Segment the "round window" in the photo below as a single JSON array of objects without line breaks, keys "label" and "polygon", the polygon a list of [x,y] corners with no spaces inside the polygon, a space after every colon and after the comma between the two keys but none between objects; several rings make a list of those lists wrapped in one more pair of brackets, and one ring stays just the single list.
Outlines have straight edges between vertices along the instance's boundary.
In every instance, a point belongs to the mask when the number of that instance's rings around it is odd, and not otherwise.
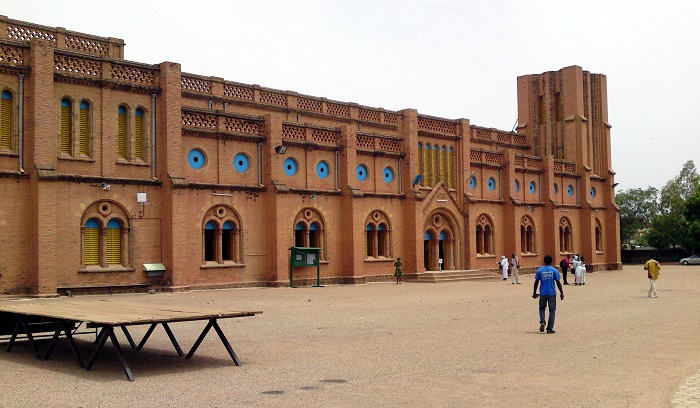
[{"label": "round window", "polygon": [[570,198],[573,194],[574,190],[572,185],[569,185],[567,188],[567,194]]},{"label": "round window", "polygon": [[206,159],[204,154],[201,150],[197,149],[192,149],[188,154],[188,161],[191,167],[195,169],[201,169],[205,165]]},{"label": "round window", "polygon": [[495,190],[496,184],[495,179],[493,178],[489,178],[487,184],[489,191],[491,191]]},{"label": "round window", "polygon": [[383,172],[383,176],[384,180],[386,183],[390,183],[393,182],[394,178],[394,172],[390,167],[386,167]]},{"label": "round window", "polygon": [[364,165],[359,165],[356,170],[356,175],[358,180],[360,181],[364,181],[367,179],[368,173],[367,167]]},{"label": "round window", "polygon": [[476,180],[474,176],[472,176],[469,180],[469,185],[472,190],[476,188]]},{"label": "round window", "polygon": [[553,188],[553,190],[555,195],[558,194],[558,187],[557,183],[554,183]]},{"label": "round window", "polygon": [[518,180],[515,180],[515,191],[516,193],[519,192],[520,188],[520,184]]},{"label": "round window", "polygon": [[242,173],[248,170],[250,166],[250,162],[248,156],[242,153],[238,153],[234,158],[234,166],[237,171]]},{"label": "round window", "polygon": [[297,173],[298,169],[298,165],[296,161],[292,158],[287,158],[284,162],[283,167],[284,165],[284,172],[289,176],[293,176]]},{"label": "round window", "polygon": [[328,177],[329,173],[329,166],[327,162],[323,161],[322,161],[318,163],[316,168],[317,174],[321,179],[324,179]]},{"label": "round window", "polygon": [[536,190],[536,183],[533,181],[532,180],[529,184],[529,190],[531,194],[535,194]]},{"label": "round window", "polygon": [[595,188],[592,187],[590,190],[590,196],[592,199],[595,198],[596,194],[596,192]]}]

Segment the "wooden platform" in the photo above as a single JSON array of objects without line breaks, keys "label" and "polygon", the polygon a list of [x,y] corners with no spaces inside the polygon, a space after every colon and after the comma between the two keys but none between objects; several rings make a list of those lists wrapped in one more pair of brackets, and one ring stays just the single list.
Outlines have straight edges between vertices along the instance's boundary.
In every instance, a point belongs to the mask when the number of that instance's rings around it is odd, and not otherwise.
[{"label": "wooden platform", "polygon": [[[43,356],[44,361],[48,358],[56,342],[62,334],[66,337],[80,366],[90,370],[106,341],[110,340],[129,380],[133,381],[133,376],[129,367],[121,352],[121,348],[114,332],[115,327],[121,328],[131,347],[136,350],[141,350],[157,325],[161,323],[179,356],[184,355],[168,323],[188,321],[208,320],[208,323],[185,358],[190,359],[210,329],[214,328],[235,364],[241,364],[217,322],[217,319],[254,316],[262,311],[238,311],[222,310],[141,303],[121,300],[85,299],[37,299],[18,301],[0,301],[0,313],[16,320],[15,328],[10,340],[7,351],[11,351],[18,334],[23,330],[38,359],[43,357],[33,339],[32,325],[26,323],[30,319],[41,319],[43,331],[48,327],[53,327],[54,332],[52,340]],[[87,365],[83,364],[81,354],[72,338],[71,328],[77,323],[84,323],[88,326],[100,329],[95,349]],[[150,324],[150,327],[138,345],[132,339],[127,326]]]}]

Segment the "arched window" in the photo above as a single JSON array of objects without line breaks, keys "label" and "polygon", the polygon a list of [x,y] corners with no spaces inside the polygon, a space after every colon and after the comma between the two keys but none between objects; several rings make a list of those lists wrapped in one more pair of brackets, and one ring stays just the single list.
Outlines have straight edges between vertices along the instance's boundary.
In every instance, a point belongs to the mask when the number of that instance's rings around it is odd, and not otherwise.
[{"label": "arched window", "polygon": [[144,130],[143,125],[144,113],[143,109],[139,108],[135,110],[134,126],[135,124],[134,133],[134,158],[138,160],[143,160],[144,146]]},{"label": "arched window", "polygon": [[10,150],[12,147],[12,93],[8,91],[3,91],[1,95],[0,104],[0,148]]},{"label": "arched window", "polygon": [[492,254],[494,253],[494,239],[493,224],[489,216],[482,214],[477,218],[476,233],[477,254],[481,255]]},{"label": "arched window", "polygon": [[319,222],[312,222],[309,228],[309,246],[311,247],[320,248],[320,227],[318,223]]},{"label": "arched window", "polygon": [[127,212],[118,204],[108,201],[94,202],[84,212],[81,228],[82,232],[82,262],[85,267],[92,269],[96,268],[113,269],[117,267],[130,268],[129,241],[129,218]]},{"label": "arched window", "polygon": [[204,234],[204,257],[205,255],[204,261],[207,262],[212,261],[216,261],[216,254],[217,250],[216,239],[216,233],[218,226],[216,222],[212,221],[208,221],[205,225]]},{"label": "arched window", "polygon": [[325,222],[319,212],[312,208],[305,208],[299,212],[295,218],[294,224],[294,238],[295,246],[300,247],[312,247],[321,248],[319,256],[322,261],[328,258],[325,231]]},{"label": "arched window", "polygon": [[203,224],[203,258],[205,263],[214,264],[243,264],[243,256],[240,218],[233,208],[223,205],[219,205],[209,209],[205,214]]},{"label": "arched window", "polygon": [[535,239],[534,228],[534,221],[528,216],[522,217],[520,230],[521,236],[521,253],[528,254],[532,254],[536,253]]},{"label": "arched window", "polygon": [[71,138],[72,130],[72,104],[70,100],[65,98],[61,101],[60,120],[60,152],[65,154],[72,155],[72,142]]},{"label": "arched window", "polygon": [[121,264],[121,222],[116,219],[112,219],[107,223],[106,240],[106,262],[108,265]]},{"label": "arched window", "polygon": [[127,110],[125,106],[119,106],[118,110],[117,131],[117,140],[118,154],[119,158],[127,158]]},{"label": "arched window", "polygon": [[567,253],[573,253],[573,241],[571,224],[567,217],[563,217],[560,221],[559,232],[560,252]]},{"label": "arched window", "polygon": [[596,252],[603,252],[602,231],[602,226],[599,220],[596,217],[595,236],[595,244]]},{"label": "arched window", "polygon": [[79,153],[84,156],[90,156],[90,151],[89,147],[90,141],[90,131],[89,120],[90,106],[87,101],[83,101],[80,103],[79,118]]},{"label": "arched window", "polygon": [[376,258],[380,257],[387,258],[392,258],[391,241],[391,230],[389,221],[387,215],[381,211],[373,211],[368,217],[365,223],[367,254],[368,258]]},{"label": "arched window", "polygon": [[83,231],[83,265],[99,265],[99,230],[100,224],[95,218],[88,220],[85,224]]}]

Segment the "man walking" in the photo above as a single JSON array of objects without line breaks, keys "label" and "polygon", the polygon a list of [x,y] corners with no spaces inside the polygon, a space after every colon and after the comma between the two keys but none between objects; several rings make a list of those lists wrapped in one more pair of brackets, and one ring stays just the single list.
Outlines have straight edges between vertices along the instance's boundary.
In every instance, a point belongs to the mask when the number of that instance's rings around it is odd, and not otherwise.
[{"label": "man walking", "polygon": [[511,267],[511,280],[512,284],[516,284],[514,283],[520,284],[519,279],[519,270],[520,266],[519,262],[519,258],[513,253],[512,255],[510,269]]},{"label": "man walking", "polygon": [[[549,254],[544,257],[545,265],[539,268],[536,273],[532,297],[536,299],[539,297],[540,332],[544,332],[546,324],[547,333],[552,334],[556,333],[553,329],[554,325],[556,308],[556,295],[555,282],[559,290],[561,300],[565,299],[562,286],[560,282],[560,275],[558,270],[551,266],[552,262],[552,258]],[[545,309],[549,306],[549,318],[545,322]],[[537,294],[538,284],[540,287],[540,291],[539,295]]]},{"label": "man walking", "polygon": [[658,298],[658,294],[655,286],[655,282],[658,278],[660,273],[661,268],[659,262],[652,257],[645,263],[644,270],[647,270],[650,283],[650,289],[648,293],[648,297]]},{"label": "man walking", "polygon": [[568,255],[560,261],[560,265],[562,272],[562,276],[564,281],[564,285],[568,285],[567,276],[568,271],[570,264],[570,255]]}]

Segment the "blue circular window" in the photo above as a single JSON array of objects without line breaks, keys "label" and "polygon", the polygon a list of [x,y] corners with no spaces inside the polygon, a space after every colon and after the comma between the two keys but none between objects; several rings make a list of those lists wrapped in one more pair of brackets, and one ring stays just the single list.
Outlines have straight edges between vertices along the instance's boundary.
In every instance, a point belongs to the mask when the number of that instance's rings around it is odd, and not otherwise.
[{"label": "blue circular window", "polygon": [[364,165],[359,165],[356,170],[356,175],[358,180],[360,181],[364,181],[367,179],[368,173],[367,167]]},{"label": "blue circular window", "polygon": [[555,183],[554,182],[553,188],[554,194],[558,194],[558,185]]},{"label": "blue circular window", "polygon": [[248,157],[244,154],[242,153],[238,153],[234,158],[234,166],[237,171],[242,173],[248,170],[250,166],[250,162]]},{"label": "blue circular window", "polygon": [[536,183],[533,181],[532,180],[529,184],[529,190],[531,194],[535,194],[536,190]]},{"label": "blue circular window", "polygon": [[317,174],[321,179],[325,179],[329,174],[329,166],[327,162],[323,161],[322,161],[317,164],[316,170]]},{"label": "blue circular window", "polygon": [[590,191],[590,196],[592,199],[595,198],[596,194],[596,192],[595,188],[591,188]]},{"label": "blue circular window", "polygon": [[567,188],[567,194],[570,198],[573,194],[574,190],[573,191],[573,186],[571,185],[570,184]]},{"label": "blue circular window", "polygon": [[192,149],[188,155],[188,161],[191,167],[195,169],[201,169],[205,165],[206,159],[204,154],[201,150],[197,149]]},{"label": "blue circular window", "polygon": [[516,193],[519,192],[520,188],[520,184],[518,180],[515,180],[515,191]]},{"label": "blue circular window", "polygon": [[475,177],[472,176],[469,180],[470,189],[475,189],[476,185],[476,181]]},{"label": "blue circular window", "polygon": [[495,179],[493,178],[489,178],[487,184],[489,190],[491,191],[495,190],[496,184]]},{"label": "blue circular window", "polygon": [[390,167],[386,167],[383,172],[383,176],[384,180],[386,183],[390,183],[393,182],[394,178],[394,172]]},{"label": "blue circular window", "polygon": [[298,165],[296,161],[292,158],[287,158],[284,162],[284,172],[289,176],[293,176],[297,173],[298,169]]}]

